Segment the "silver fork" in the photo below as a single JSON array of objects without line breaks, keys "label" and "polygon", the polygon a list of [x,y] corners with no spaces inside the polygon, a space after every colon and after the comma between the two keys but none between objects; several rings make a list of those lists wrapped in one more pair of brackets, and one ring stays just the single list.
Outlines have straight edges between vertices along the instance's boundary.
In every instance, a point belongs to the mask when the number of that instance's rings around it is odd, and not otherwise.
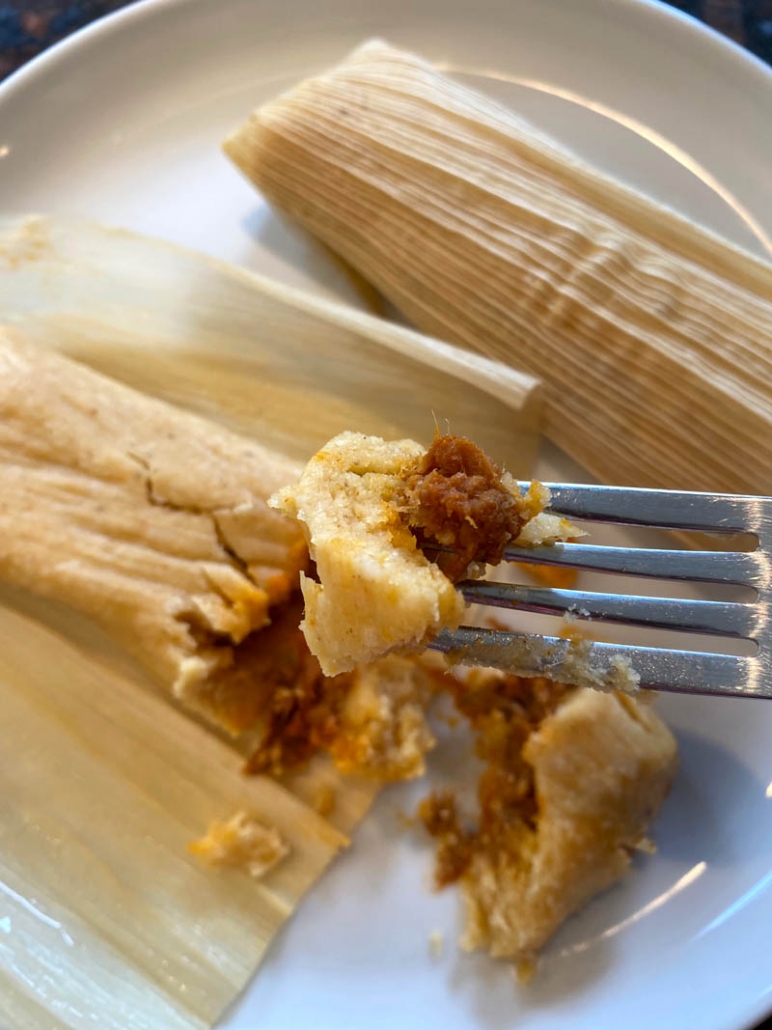
[{"label": "silver fork", "polygon": [[[757,537],[757,548],[751,552],[609,547],[573,542],[538,548],[508,547],[505,560],[672,580],[745,585],[754,588],[757,596],[751,603],[636,596],[516,585],[470,580],[458,585],[469,602],[541,613],[569,613],[579,618],[753,640],[758,653],[748,656],[594,642],[585,658],[601,682],[609,669],[623,663],[639,674],[641,687],[684,693],[772,698],[772,498],[582,485],[547,484],[552,494],[550,510],[574,519],[637,526],[731,534],[748,533]],[[461,626],[456,632],[443,631],[428,646],[451,655],[462,664],[486,665],[556,679],[575,645],[568,639]]]}]

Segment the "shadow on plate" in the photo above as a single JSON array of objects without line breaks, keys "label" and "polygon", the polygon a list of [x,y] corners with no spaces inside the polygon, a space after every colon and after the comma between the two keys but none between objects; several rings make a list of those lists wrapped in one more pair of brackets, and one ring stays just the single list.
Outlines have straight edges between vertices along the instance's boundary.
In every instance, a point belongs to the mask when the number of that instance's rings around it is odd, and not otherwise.
[{"label": "shadow on plate", "polygon": [[519,987],[513,968],[504,962],[494,962],[485,955],[459,956],[451,978],[452,989],[470,994],[477,1024],[485,1030],[511,1030],[519,1021],[527,1022],[527,1009],[553,1006],[557,1008],[566,1000],[577,996],[594,985],[597,980],[607,975],[613,956],[613,942],[603,942],[603,946],[594,948],[589,954],[577,956],[577,960],[539,970],[533,983]]},{"label": "shadow on plate", "polygon": [[[768,857],[772,863],[772,837],[769,832],[769,801],[765,795],[766,786],[734,755],[712,741],[687,731],[678,730],[680,768],[672,791],[655,825],[655,834],[661,858],[692,863],[704,861],[713,866],[723,866],[735,863],[740,856],[744,860]],[[739,822],[742,827],[741,832],[734,832]]]},{"label": "shadow on plate", "polygon": [[359,300],[362,307],[370,313],[383,316],[386,312],[386,303],[377,290],[346,262],[326,246],[313,238],[309,233],[277,213],[267,204],[262,204],[251,212],[242,222],[242,227],[262,252],[266,252],[291,269],[306,269],[309,277],[327,291],[340,295],[342,300]]}]

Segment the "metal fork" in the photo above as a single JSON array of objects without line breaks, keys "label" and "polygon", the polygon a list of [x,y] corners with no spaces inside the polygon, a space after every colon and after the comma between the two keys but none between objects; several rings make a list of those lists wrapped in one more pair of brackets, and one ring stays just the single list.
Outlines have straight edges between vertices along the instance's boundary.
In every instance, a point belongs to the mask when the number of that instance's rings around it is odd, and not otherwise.
[{"label": "metal fork", "polygon": [[[550,510],[574,519],[627,525],[728,534],[748,533],[756,536],[758,547],[751,552],[679,550],[598,546],[569,542],[545,547],[508,547],[505,560],[672,580],[745,585],[756,589],[756,599],[747,603],[620,595],[577,590],[554,589],[469,580],[458,585],[469,602],[541,613],[571,613],[578,618],[744,639],[756,642],[757,654],[748,656],[594,642],[586,657],[592,670],[600,677],[620,662],[629,664],[639,677],[641,687],[684,693],[765,698],[772,699],[772,498],[582,485],[546,484],[551,492]],[[488,665],[530,675],[543,675],[557,680],[573,645],[568,639],[461,626],[456,632],[443,631],[428,645],[465,664]],[[507,654],[517,657],[517,669],[508,662]]]}]

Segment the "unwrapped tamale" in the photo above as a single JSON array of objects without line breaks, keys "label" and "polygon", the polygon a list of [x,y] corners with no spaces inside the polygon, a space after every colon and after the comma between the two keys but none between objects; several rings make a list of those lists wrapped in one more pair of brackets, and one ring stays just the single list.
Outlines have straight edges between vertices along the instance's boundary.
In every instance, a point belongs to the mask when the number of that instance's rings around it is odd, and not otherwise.
[{"label": "unwrapped tamale", "polygon": [[0,579],[87,614],[134,655],[157,683],[233,731],[252,723],[259,703],[259,682],[249,682],[249,666],[255,657],[249,635],[269,625],[271,609],[287,600],[308,557],[300,526],[268,508],[265,498],[300,472],[290,461],[220,427],[138,393],[61,356],[38,348],[6,331],[0,339]]}]

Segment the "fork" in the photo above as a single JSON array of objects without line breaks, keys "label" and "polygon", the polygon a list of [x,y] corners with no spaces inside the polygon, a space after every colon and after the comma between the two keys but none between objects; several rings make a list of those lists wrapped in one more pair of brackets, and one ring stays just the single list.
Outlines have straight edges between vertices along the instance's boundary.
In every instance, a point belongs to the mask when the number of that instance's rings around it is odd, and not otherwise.
[{"label": "fork", "polygon": [[[679,599],[536,587],[470,580],[457,584],[468,602],[537,613],[568,614],[580,618],[755,641],[757,652],[751,656],[601,643],[590,644],[585,655],[589,670],[599,684],[610,683],[608,671],[623,666],[632,669],[642,687],[672,692],[772,699],[772,498],[586,485],[546,484],[551,492],[550,510],[573,519],[636,526],[726,534],[752,534],[757,539],[757,549],[747,552],[610,547],[568,542],[533,548],[512,546],[505,550],[504,560],[671,580],[743,585],[755,588],[756,598],[750,602]],[[560,679],[577,647],[570,639],[463,626],[454,632],[444,630],[428,646],[449,655],[454,662],[509,669],[520,674]]]}]

